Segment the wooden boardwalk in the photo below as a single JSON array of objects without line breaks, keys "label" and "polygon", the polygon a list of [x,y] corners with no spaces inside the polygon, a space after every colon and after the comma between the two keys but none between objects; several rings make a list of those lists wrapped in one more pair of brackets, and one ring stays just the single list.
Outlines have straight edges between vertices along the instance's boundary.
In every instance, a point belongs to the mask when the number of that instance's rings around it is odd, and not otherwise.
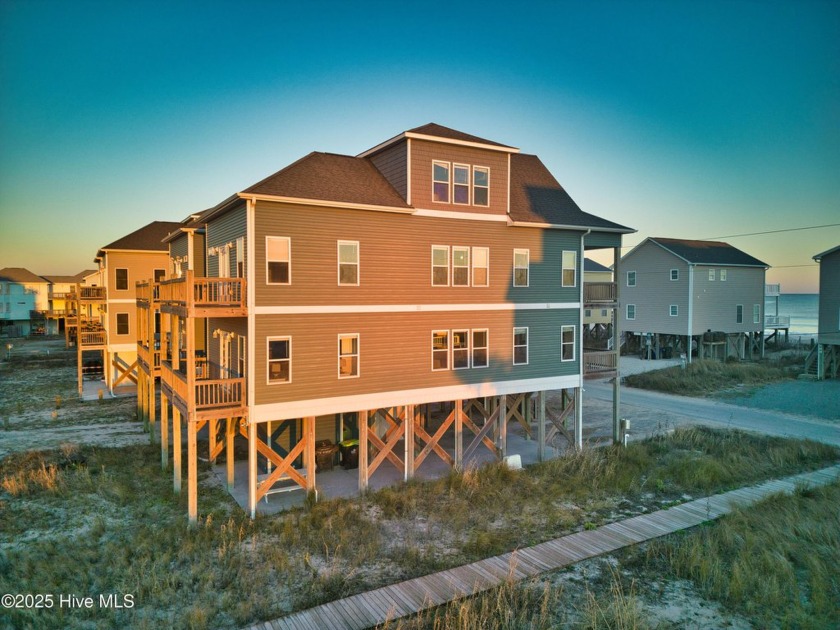
[{"label": "wooden boardwalk", "polygon": [[695,500],[666,509],[615,522],[590,531],[579,532],[523,549],[355,595],[270,621],[257,623],[248,628],[263,630],[287,630],[364,629],[499,586],[509,579],[520,580],[560,568],[625,547],[696,526],[729,513],[736,506],[748,505],[772,494],[781,492],[790,493],[799,485],[815,486],[830,483],[840,475],[840,465],[816,471],[797,475]]}]

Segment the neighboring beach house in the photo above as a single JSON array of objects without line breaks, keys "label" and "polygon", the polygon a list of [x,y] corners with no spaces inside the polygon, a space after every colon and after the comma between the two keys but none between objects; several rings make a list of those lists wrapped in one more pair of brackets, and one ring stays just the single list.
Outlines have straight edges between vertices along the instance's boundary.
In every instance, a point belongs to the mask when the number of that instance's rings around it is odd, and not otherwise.
[{"label": "neighboring beach house", "polygon": [[73,298],[78,319],[75,323],[78,353],[78,390],[82,396],[84,376],[104,379],[106,389],[111,391],[126,380],[136,383],[137,340],[136,293],[135,285],[138,280],[147,278],[164,279],[169,264],[168,247],[163,241],[166,236],[180,227],[180,223],[155,221],[99,249],[94,260],[98,267],[97,272],[75,287]]},{"label": "neighboring beach house", "polygon": [[840,367],[840,245],[812,257],[820,265],[819,296],[818,333],[817,345],[806,360],[806,373],[814,375],[819,379],[830,378],[837,378]]},{"label": "neighboring beach house", "polygon": [[[565,390],[570,400],[580,400],[582,380],[581,332],[584,303],[616,306],[615,286],[585,297],[581,274],[584,250],[609,248],[617,262],[622,235],[633,230],[581,211],[536,155],[521,154],[518,149],[431,123],[400,134],[355,157],[314,152],[204,212],[208,277],[191,267],[155,286],[161,310],[161,435],[167,440],[170,405],[173,425],[175,487],[181,488],[181,421],[187,429],[188,508],[191,521],[197,517],[197,431],[208,426],[211,459],[226,449],[229,485],[233,484],[233,440],[240,434],[248,440],[248,505],[253,516],[262,497],[279,489],[314,489],[316,441],[357,437],[359,488],[364,490],[380,465],[393,466],[407,479],[431,456],[458,468],[481,448],[498,457],[506,456],[507,422],[518,422],[530,433],[529,413],[536,414],[540,454],[545,440],[544,391]],[[426,429],[432,407],[448,413],[431,435]],[[573,413],[580,427],[580,405],[568,405],[563,414]],[[188,233],[170,241],[172,255]]]},{"label": "neighboring beach house", "polygon": [[9,267],[0,270],[0,334],[9,337],[18,337],[46,333],[46,322],[43,314],[48,308],[49,283],[46,279],[24,268]]},{"label": "neighboring beach house", "polygon": [[72,299],[77,284],[84,283],[84,278],[96,272],[92,270],[86,270],[72,276],[51,275],[42,276],[49,282],[48,293],[48,306],[45,316],[47,324],[47,334],[64,334],[68,347],[70,343],[68,320],[75,318],[75,303]]},{"label": "neighboring beach house", "polygon": [[629,351],[652,357],[687,355],[690,362],[693,348],[698,357],[723,359],[727,357],[752,358],[763,355],[763,310],[767,264],[724,242],[657,238],[648,238],[621,259],[621,327],[625,334]]},{"label": "neighboring beach house", "polygon": [[[602,307],[604,308],[585,308],[584,315],[584,324],[588,332],[593,333],[596,331],[606,331],[612,322],[612,313],[610,308]],[[595,283],[613,283],[613,273],[611,269],[589,258],[584,258],[584,284],[587,285]]]}]

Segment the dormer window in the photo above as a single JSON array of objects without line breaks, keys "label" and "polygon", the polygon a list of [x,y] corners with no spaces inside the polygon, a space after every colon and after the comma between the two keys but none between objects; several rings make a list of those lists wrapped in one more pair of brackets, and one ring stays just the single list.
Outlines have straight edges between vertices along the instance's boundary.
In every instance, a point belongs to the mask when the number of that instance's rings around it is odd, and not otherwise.
[{"label": "dormer window", "polygon": [[443,203],[449,203],[450,193],[449,195],[450,181],[449,173],[450,167],[449,163],[437,161],[433,163],[433,201]]}]

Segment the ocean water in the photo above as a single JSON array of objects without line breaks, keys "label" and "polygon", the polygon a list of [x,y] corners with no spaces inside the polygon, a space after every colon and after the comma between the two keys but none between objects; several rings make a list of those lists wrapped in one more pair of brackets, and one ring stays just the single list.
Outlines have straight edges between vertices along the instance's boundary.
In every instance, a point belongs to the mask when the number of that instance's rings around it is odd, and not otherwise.
[{"label": "ocean water", "polygon": [[804,334],[815,335],[818,330],[818,294],[783,294],[778,297],[778,314],[776,310],[776,298],[766,298],[765,305],[765,316],[777,315],[790,317],[790,334]]}]

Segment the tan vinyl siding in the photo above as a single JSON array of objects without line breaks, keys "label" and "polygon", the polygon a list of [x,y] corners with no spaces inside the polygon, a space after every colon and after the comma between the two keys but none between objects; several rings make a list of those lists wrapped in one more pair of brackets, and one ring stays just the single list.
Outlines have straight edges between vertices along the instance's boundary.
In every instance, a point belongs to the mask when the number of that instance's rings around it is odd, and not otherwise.
[{"label": "tan vinyl siding", "polygon": [[[578,362],[560,363],[560,329],[562,325],[576,325],[576,356],[579,356],[578,310],[545,310],[418,313],[361,313],[350,316],[322,315],[268,315],[256,317],[255,370],[256,404],[442,386],[538,378],[578,373]],[[489,328],[490,367],[456,370],[432,371],[432,330],[472,330]],[[292,338],[291,383],[267,384],[267,337],[288,336]],[[338,379],[338,334],[359,333],[360,377],[349,379]],[[520,366],[512,365],[513,326],[527,326],[529,330],[529,364]]]},{"label": "tan vinyl siding", "polygon": [[[764,268],[734,267],[696,266],[694,274],[693,334],[700,334],[708,330],[731,333],[742,332],[750,332],[763,329],[764,313],[764,282],[765,272]],[[744,306],[743,322],[739,325],[736,320],[736,307],[739,303]],[[753,307],[756,303],[760,306],[759,324],[753,322]],[[720,269],[727,269],[727,281],[720,281]],[[715,281],[709,281],[709,268],[715,268]]]},{"label": "tan vinyl siding", "polygon": [[[153,252],[131,252],[109,251],[106,258],[107,310],[104,320],[108,335],[109,345],[133,344],[137,341],[136,290],[136,282],[153,280],[155,269],[168,269],[168,255],[167,251]],[[116,290],[116,268],[128,269],[128,290]],[[117,335],[117,313],[128,313],[129,331],[128,335]]]},{"label": "tan vinyl siding", "polygon": [[[510,227],[502,222],[455,220],[367,211],[354,211],[258,202],[256,209],[255,285],[257,306],[403,304],[538,302],[579,302],[579,286],[562,288],[561,283],[561,259],[563,250],[579,251],[579,234],[556,230]],[[486,247],[490,249],[490,287],[431,287],[431,245]],[[266,285],[266,236],[290,237],[291,241],[291,285]],[[337,286],[337,244],[339,240],[359,241],[360,286]],[[513,248],[530,249],[530,287],[512,288]]]},{"label": "tan vinyl siding", "polygon": [[[244,201],[243,205],[230,211],[211,221],[206,228],[206,249],[228,244],[232,245],[229,256],[230,268],[227,275],[231,277],[236,277],[236,251],[235,247],[237,239],[241,237],[246,237],[246,224],[247,216]],[[219,255],[207,256],[207,277],[219,277]]]},{"label": "tan vinyl siding", "polygon": [[[411,175],[412,205],[417,208],[473,213],[481,213],[506,215],[508,198],[508,153],[413,139],[411,145]],[[436,160],[489,168],[489,206],[461,205],[452,203],[452,194],[450,189],[450,203],[433,202],[432,189],[432,163]],[[450,167],[450,180],[452,174]]]},{"label": "tan vinyl siding", "polygon": [[[619,267],[619,277],[615,280],[620,283],[621,309],[620,307],[621,329],[630,332],[687,335],[688,328],[688,264],[656,245],[648,243],[621,260]],[[635,320],[626,320],[626,308],[627,304],[634,304],[636,308]],[[627,287],[627,273],[636,271],[636,287]],[[679,269],[679,281],[670,281],[670,269]],[[675,317],[670,317],[670,308],[671,304],[677,304],[679,315]]]},{"label": "tan vinyl siding", "polygon": [[407,142],[403,140],[379,152],[374,155],[370,156],[371,161],[389,182],[400,194],[405,200],[407,197]]}]

